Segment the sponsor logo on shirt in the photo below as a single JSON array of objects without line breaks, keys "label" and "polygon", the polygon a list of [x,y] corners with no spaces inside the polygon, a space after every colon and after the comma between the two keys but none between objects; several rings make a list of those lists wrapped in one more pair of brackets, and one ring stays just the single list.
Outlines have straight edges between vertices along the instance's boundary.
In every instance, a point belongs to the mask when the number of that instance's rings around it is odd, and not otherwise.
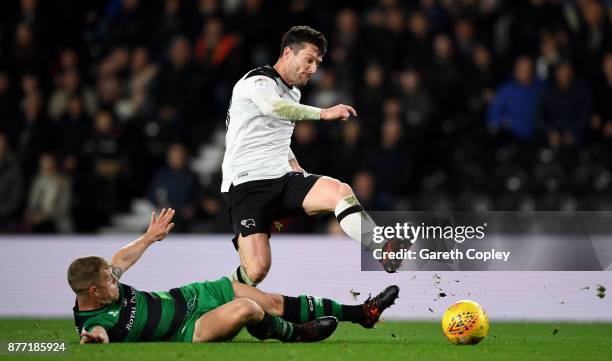
[{"label": "sponsor logo on shirt", "polygon": [[130,331],[132,326],[133,326],[136,314],[136,291],[134,287],[131,287],[132,291],[132,296],[130,300],[131,307],[130,312],[130,316],[128,321],[125,327],[129,331]]}]

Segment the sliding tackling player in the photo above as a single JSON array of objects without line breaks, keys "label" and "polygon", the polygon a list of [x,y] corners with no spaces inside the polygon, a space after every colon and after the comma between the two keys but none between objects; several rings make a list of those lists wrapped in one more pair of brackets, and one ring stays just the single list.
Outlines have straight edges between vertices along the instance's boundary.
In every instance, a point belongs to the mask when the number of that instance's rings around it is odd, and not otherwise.
[{"label": "sliding tackling player", "polygon": [[330,299],[308,296],[292,297],[263,292],[250,286],[231,281],[226,277],[210,282],[196,282],[164,292],[144,292],[117,281],[135,263],[152,244],[165,238],[174,226],[171,222],[176,211],[164,208],[158,217],[153,213],[148,229],[141,237],[122,248],[114,254],[109,265],[102,257],[93,256],[78,258],[71,263],[68,270],[68,283],[76,295],[74,310],[75,325],[83,343],[133,342],[144,341],[205,342],[222,341],[230,339],[244,327],[257,339],[276,339],[285,342],[313,342],[325,339],[333,333],[339,321],[350,321],[361,325],[366,328],[372,328],[384,310],[393,304],[399,293],[398,286],[389,286],[377,296],[359,305],[342,305]]}]

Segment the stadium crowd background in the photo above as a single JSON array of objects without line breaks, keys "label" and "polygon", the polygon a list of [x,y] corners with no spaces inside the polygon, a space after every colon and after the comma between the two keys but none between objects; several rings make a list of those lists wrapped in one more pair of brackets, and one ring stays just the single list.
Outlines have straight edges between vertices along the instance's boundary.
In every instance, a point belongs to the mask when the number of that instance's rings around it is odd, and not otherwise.
[{"label": "stadium crowd background", "polygon": [[[304,170],[333,176],[351,184],[367,210],[611,210],[612,179],[610,150],[612,135],[612,1],[568,0],[503,1],[499,0],[328,1],[202,0],[121,0],[101,1],[51,0],[2,1],[0,5],[0,232],[95,232],[110,222],[114,214],[129,212],[132,200],[146,197],[157,206],[178,209],[178,231],[226,231],[230,229],[219,193],[220,173],[201,175],[189,166],[223,138],[225,117],[233,84],[249,69],[276,61],[281,36],[291,25],[306,24],[323,31],[331,48],[312,83],[303,92],[302,103],[323,107],[340,103],[353,104],[360,115],[346,124],[301,123],[296,126],[292,148]],[[325,231],[326,222],[306,220],[287,224],[289,231]]]}]

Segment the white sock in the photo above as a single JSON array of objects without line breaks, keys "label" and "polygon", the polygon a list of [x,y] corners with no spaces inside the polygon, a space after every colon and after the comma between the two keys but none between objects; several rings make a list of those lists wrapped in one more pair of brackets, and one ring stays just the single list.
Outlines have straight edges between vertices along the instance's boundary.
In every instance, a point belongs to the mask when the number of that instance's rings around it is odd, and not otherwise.
[{"label": "white sock", "polygon": [[368,249],[372,250],[381,247],[373,242],[373,231],[376,225],[370,216],[367,214],[354,195],[350,195],[341,200],[336,206],[335,211],[336,218],[337,218],[343,231],[351,238],[359,242]]}]

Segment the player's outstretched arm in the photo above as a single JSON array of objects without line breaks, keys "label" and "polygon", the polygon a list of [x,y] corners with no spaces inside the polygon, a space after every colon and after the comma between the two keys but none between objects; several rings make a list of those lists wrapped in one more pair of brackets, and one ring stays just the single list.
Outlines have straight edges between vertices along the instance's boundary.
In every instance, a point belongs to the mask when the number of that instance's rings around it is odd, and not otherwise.
[{"label": "player's outstretched arm", "polygon": [[90,332],[83,330],[81,334],[80,344],[93,343],[109,343],[109,338],[107,333],[105,329],[101,326],[95,326]]},{"label": "player's outstretched arm", "polygon": [[315,121],[319,120],[328,121],[338,121],[343,122],[348,120],[350,116],[357,116],[355,109],[349,105],[339,104],[330,108],[323,109],[294,102],[285,99],[278,95],[275,81],[265,76],[256,76],[246,80],[244,88],[246,95],[261,111],[264,115],[290,121]]},{"label": "player's outstretched arm", "polygon": [[161,241],[167,236],[174,226],[171,222],[175,214],[175,210],[170,209],[163,209],[157,218],[155,212],[152,213],[151,220],[148,229],[142,236],[122,248],[114,254],[111,260],[112,272],[115,277],[119,279],[123,273],[129,269],[142,255],[150,245],[157,241]]}]

